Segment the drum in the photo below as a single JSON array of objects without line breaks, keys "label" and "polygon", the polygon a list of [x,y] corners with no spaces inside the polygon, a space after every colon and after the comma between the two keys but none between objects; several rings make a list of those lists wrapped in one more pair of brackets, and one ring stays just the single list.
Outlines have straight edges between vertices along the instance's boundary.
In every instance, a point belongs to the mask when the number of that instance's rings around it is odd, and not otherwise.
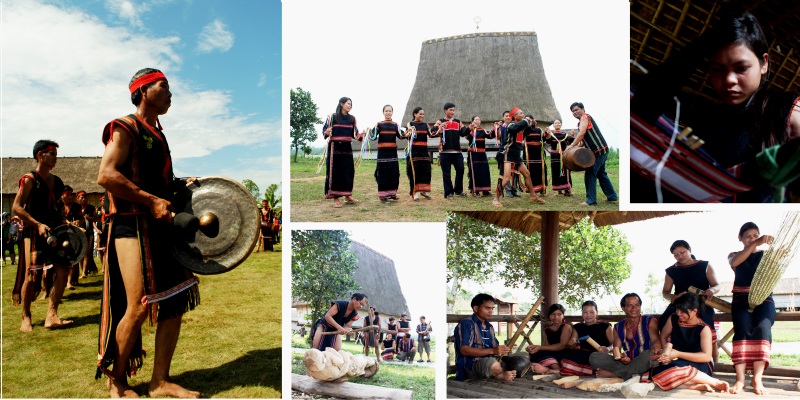
[{"label": "drum", "polygon": [[563,152],[562,156],[567,168],[573,171],[584,171],[592,167],[595,162],[595,157],[593,152],[587,148],[583,147],[572,147]]}]

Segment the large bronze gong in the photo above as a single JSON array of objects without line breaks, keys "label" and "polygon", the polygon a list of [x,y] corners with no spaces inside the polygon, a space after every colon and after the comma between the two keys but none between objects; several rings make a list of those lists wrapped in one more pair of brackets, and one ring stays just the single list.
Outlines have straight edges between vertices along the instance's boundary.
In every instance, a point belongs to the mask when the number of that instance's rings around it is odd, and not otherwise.
[{"label": "large bronze gong", "polygon": [[80,228],[68,224],[64,224],[52,229],[49,234],[47,240],[48,245],[43,250],[54,264],[68,266],[75,264],[81,261],[86,254],[88,249],[88,242],[85,232]]},{"label": "large bronze gong", "polygon": [[259,234],[260,220],[253,196],[241,183],[225,177],[206,177],[198,179],[176,194],[176,199],[173,204],[177,212],[192,214],[198,219],[195,229],[187,229],[182,233],[183,239],[177,239],[173,252],[177,260],[185,267],[199,274],[217,274],[232,270],[247,258],[256,244]]}]

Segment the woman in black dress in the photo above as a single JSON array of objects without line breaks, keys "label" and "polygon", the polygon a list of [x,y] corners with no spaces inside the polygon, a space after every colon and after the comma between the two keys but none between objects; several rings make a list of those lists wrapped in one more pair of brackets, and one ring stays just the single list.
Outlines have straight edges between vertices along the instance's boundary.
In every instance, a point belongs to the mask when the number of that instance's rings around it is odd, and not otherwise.
[{"label": "woman in black dress", "polygon": [[[613,334],[612,327],[608,322],[597,319],[598,312],[597,305],[594,301],[585,301],[582,306],[582,312],[583,322],[574,325],[573,333],[568,343],[568,345],[571,349],[561,361],[560,375],[565,376],[573,375],[584,376],[590,376],[594,375],[594,370],[590,364],[589,357],[593,352],[600,351],[607,353],[612,352]],[[592,339],[597,345],[602,346],[597,350],[587,339]]]},{"label": "woman in black dress", "polygon": [[358,133],[356,118],[349,113],[352,108],[352,100],[347,97],[341,97],[335,113],[330,115],[323,126],[323,137],[327,139],[326,177],[325,181],[324,194],[324,199],[333,199],[333,208],[341,208],[342,204],[338,199],[344,196],[346,204],[355,204],[359,201],[351,197],[352,193],[355,170],[351,143],[353,139],[360,140],[364,137]]},{"label": "woman in black dress", "polygon": [[547,316],[551,323],[548,327],[544,328],[545,336],[545,342],[541,345],[531,345],[526,347],[526,351],[530,353],[531,367],[530,367],[533,372],[541,374],[548,373],[558,373],[561,368],[559,363],[568,351],[567,345],[573,333],[573,326],[564,320],[564,316],[565,308],[559,304],[554,304],[549,307]]}]

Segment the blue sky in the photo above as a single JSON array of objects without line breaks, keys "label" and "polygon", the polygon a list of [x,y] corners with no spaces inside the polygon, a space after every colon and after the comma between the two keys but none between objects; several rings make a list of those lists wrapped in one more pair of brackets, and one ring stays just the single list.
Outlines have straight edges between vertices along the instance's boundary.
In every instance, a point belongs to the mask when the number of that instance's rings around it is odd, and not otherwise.
[{"label": "blue sky", "polygon": [[60,143],[59,156],[101,156],[103,149],[101,138],[102,128],[109,120],[136,111],[129,99],[128,82],[136,71],[147,66],[162,69],[170,82],[173,93],[172,108],[160,119],[172,151],[177,176],[224,175],[238,180],[253,179],[262,189],[281,180],[281,4],[279,0],[224,1],[162,0],[139,1],[117,0],[72,1],[2,0],[2,157],[29,157],[34,140],[47,137]]}]

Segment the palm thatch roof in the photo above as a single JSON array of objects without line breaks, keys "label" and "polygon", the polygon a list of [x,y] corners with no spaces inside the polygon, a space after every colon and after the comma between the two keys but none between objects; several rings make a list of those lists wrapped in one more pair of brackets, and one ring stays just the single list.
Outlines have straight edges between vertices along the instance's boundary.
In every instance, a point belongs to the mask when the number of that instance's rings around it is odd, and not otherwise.
[{"label": "palm thatch roof", "polygon": [[360,291],[368,296],[370,305],[382,314],[398,316],[404,313],[410,313],[399,282],[396,269],[393,261],[384,255],[363,244],[353,241],[349,249],[358,257],[358,266],[352,277],[362,288]]},{"label": "palm thatch roof", "polygon": [[[696,39],[719,20],[720,9],[730,2],[726,0],[638,0],[631,2],[630,13],[630,58],[648,69],[661,64],[671,55]],[[757,17],[769,41],[770,71],[768,85],[790,91],[800,91],[800,52],[794,52],[800,49],[800,3],[780,0],[764,0],[753,2],[742,2],[746,9]],[[686,91],[704,96],[714,96],[702,65],[693,72]],[[637,67],[631,66],[632,83],[644,73]]]},{"label": "palm thatch roof", "polygon": [[455,102],[457,118],[468,121],[473,115],[481,116],[482,121],[488,123],[501,119],[503,111],[518,107],[547,124],[560,117],[556,107],[546,78],[535,32],[496,32],[470,34],[427,40],[422,43],[415,84],[406,106],[409,115],[413,108],[420,106],[424,109],[428,120],[443,117],[443,105],[447,102]]},{"label": "palm thatch roof", "polygon": [[[644,212],[632,211],[628,212],[620,211],[567,211],[558,213],[559,221],[559,230],[566,230],[582,219],[588,217],[595,225],[599,227],[645,220],[679,214],[683,212]],[[498,226],[514,230],[527,235],[541,231],[542,212],[530,211],[526,212],[516,211],[459,211],[458,213]]]},{"label": "palm thatch roof", "polygon": [[[102,193],[106,190],[96,183],[101,159],[101,157],[59,157],[56,166],[51,172],[61,178],[65,185],[71,186],[75,191],[84,190],[88,193]],[[2,158],[2,194],[7,196],[9,194],[14,195],[18,192],[18,180],[24,174],[36,168],[37,164],[34,158]]]}]

